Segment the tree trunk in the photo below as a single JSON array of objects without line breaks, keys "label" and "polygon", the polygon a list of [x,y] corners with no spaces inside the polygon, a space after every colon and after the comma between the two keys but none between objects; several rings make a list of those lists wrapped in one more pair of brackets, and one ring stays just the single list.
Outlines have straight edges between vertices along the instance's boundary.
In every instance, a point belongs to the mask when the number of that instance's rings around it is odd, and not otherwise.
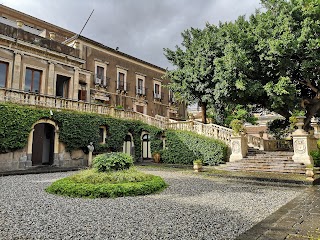
[{"label": "tree trunk", "polygon": [[207,108],[207,103],[201,102],[200,102],[202,117],[202,123],[206,124],[207,122],[207,112],[206,114]]},{"label": "tree trunk", "polygon": [[308,131],[310,129],[310,125],[311,119],[320,109],[320,100],[316,101],[313,98],[313,102],[312,104],[308,104],[306,107],[307,112],[306,114],[306,118],[304,123],[304,127],[303,127],[305,131]]}]

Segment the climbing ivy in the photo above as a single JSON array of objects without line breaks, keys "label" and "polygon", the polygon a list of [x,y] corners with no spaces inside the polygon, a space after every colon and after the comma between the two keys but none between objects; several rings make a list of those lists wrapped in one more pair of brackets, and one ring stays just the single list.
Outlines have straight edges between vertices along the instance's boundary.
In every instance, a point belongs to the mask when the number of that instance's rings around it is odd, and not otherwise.
[{"label": "climbing ivy", "polygon": [[[162,141],[160,138],[162,130],[139,121],[125,120],[113,118],[108,116],[89,113],[83,113],[74,111],[56,110],[52,110],[52,116],[49,109],[18,105],[5,103],[0,103],[0,153],[10,152],[25,147],[33,124],[39,120],[45,118],[50,119],[58,124],[59,128],[59,140],[66,145],[66,150],[70,151],[78,149],[82,149],[86,151],[88,143],[93,142],[96,152],[117,151],[122,151],[123,141],[128,132],[132,134],[135,147],[135,159],[138,160],[141,156],[141,134],[144,130],[150,134],[151,144],[151,152],[162,150]],[[105,144],[99,144],[99,126],[106,126],[107,130],[107,140]]]}]

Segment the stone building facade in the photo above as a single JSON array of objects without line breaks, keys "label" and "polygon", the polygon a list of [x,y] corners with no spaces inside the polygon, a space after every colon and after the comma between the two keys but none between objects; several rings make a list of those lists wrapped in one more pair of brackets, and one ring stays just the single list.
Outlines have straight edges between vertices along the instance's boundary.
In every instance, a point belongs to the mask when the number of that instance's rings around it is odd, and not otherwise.
[{"label": "stone building facade", "polygon": [[[169,80],[163,78],[165,69],[139,59],[106,46],[93,40],[80,36],[72,32],[2,5],[0,5],[0,101],[31,105],[39,105],[43,107],[69,109],[98,113],[111,111],[115,109],[122,109],[126,114],[135,113],[139,118],[170,119],[186,119],[186,104],[176,102],[173,95],[165,86],[169,84]],[[38,160],[31,161],[32,155],[34,156],[33,146],[35,141],[34,135],[39,131],[57,133],[52,135],[52,139],[46,143],[42,142],[42,153],[52,156],[50,160],[39,160],[39,164],[48,163],[53,164],[57,163],[62,166],[76,166],[85,164],[86,156],[81,152],[66,153],[63,145],[58,138],[58,127],[56,123],[42,120],[33,126],[29,137],[28,146],[14,153],[0,154],[0,170],[10,170],[19,169],[32,165],[36,165]]]}]

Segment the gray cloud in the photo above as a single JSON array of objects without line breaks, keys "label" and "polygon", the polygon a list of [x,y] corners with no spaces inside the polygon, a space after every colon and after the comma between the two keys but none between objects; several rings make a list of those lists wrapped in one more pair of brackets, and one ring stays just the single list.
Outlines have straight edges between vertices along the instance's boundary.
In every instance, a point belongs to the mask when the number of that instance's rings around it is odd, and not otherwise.
[{"label": "gray cloud", "polygon": [[168,48],[172,49],[181,43],[181,32],[191,27],[203,28],[206,22],[216,24],[220,21],[231,21],[236,19],[240,15],[249,15],[253,13],[255,9],[260,7],[259,0],[174,0],[92,0],[88,1],[82,0],[58,0],[54,1],[50,0],[3,0],[2,3],[7,6],[77,33],[81,30],[93,8],[94,12],[82,34],[83,35],[96,41],[113,48],[119,47],[120,51],[165,68],[170,66],[163,54],[163,48]]}]

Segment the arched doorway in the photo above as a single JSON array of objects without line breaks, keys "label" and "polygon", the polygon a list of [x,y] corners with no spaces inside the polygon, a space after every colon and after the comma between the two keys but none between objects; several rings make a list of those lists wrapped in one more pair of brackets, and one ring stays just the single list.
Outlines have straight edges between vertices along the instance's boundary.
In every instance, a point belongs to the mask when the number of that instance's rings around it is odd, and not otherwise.
[{"label": "arched doorway", "polygon": [[55,128],[53,125],[46,123],[39,123],[34,126],[34,129],[32,143],[32,154],[31,158],[32,164],[33,166],[38,165],[52,165],[54,161],[54,152],[55,132]]},{"label": "arched doorway", "polygon": [[128,154],[132,156],[133,156],[134,150],[133,138],[131,134],[129,132],[125,137],[123,147],[123,152]]},{"label": "arched doorway", "polygon": [[142,135],[142,158],[145,159],[151,159],[152,156],[151,155],[150,137],[150,135],[146,133]]}]

